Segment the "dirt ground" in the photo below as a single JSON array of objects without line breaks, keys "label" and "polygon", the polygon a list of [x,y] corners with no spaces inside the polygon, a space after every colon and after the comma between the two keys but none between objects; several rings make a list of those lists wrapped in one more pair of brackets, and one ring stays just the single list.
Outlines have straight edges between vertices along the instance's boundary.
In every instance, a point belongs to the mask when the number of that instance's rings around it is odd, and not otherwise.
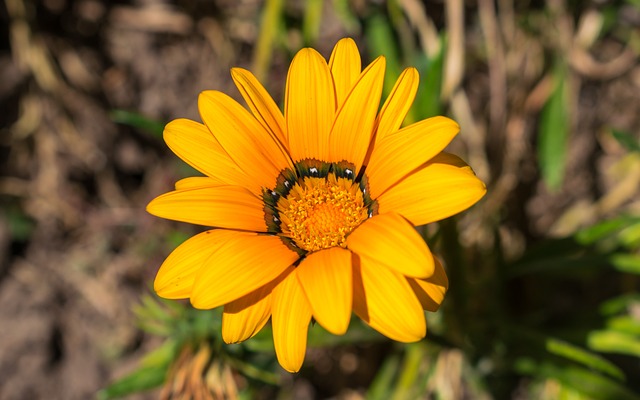
[{"label": "dirt ground", "polygon": [[[131,309],[149,289],[157,268],[173,246],[166,237],[177,228],[189,234],[191,227],[158,220],[143,210],[150,199],[167,190],[182,176],[177,162],[157,135],[114,122],[113,110],[133,110],[153,120],[166,121],[180,117],[197,119],[197,94],[204,89],[218,89],[240,99],[228,74],[231,66],[251,67],[263,2],[255,0],[178,1],[175,5],[159,0],[120,1],[92,0],[6,0],[0,12],[0,133],[0,399],[88,399],[115,378],[133,369],[141,355],[158,344],[158,340],[141,332]],[[551,232],[560,235],[603,215],[613,215],[631,206],[637,211],[638,171],[610,170],[624,151],[603,132],[611,126],[637,134],[640,130],[640,68],[636,55],[618,61],[620,66],[580,73],[576,93],[577,108],[566,182],[559,194],[546,191],[535,166],[534,137],[537,115],[544,100],[541,72],[543,64],[522,57],[508,72],[510,88],[503,113],[491,117],[486,106],[493,99],[491,78],[485,65],[470,63],[463,82],[471,114],[484,136],[478,149],[472,137],[462,136],[459,148],[488,183],[492,192],[476,212],[488,216],[502,209],[505,236],[516,256],[528,243]],[[273,53],[266,87],[280,101],[289,55],[281,50]],[[320,51],[326,56],[336,40],[350,33],[340,24],[328,22],[320,37]],[[616,42],[605,42],[598,54],[608,62],[624,52]],[[293,49],[301,39],[294,34],[286,40]],[[603,204],[601,199],[617,187],[619,193]],[[288,5],[290,15],[300,15],[295,4]],[[530,54],[542,51],[539,45],[532,43]],[[469,46],[474,46],[473,33],[469,33]],[[132,398],[155,398],[153,393]],[[370,3],[356,0],[355,4],[364,7]],[[486,132],[505,132],[494,137]]]}]

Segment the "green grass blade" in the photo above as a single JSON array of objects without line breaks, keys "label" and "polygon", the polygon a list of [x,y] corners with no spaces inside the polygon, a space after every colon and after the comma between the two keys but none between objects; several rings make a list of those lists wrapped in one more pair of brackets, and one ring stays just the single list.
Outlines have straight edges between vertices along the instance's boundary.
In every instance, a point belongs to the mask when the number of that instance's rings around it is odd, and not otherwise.
[{"label": "green grass blade", "polygon": [[401,65],[400,56],[397,46],[392,26],[387,18],[380,14],[374,14],[366,20],[365,27],[367,46],[372,59],[380,55],[384,55],[386,59],[386,69],[383,90],[383,97],[386,97],[390,92],[402,69]]},{"label": "green grass blade", "polygon": [[443,74],[444,48],[444,43],[440,48],[440,52],[433,57],[429,58],[426,54],[422,54],[416,61],[416,67],[420,74],[420,82],[416,98],[413,109],[416,111],[417,119],[428,118],[442,114],[442,103],[440,97]]},{"label": "green grass blade", "polygon": [[307,0],[305,3],[305,9],[302,28],[304,43],[309,46],[310,46],[316,43],[320,30],[324,0]]},{"label": "green grass blade", "polygon": [[591,333],[588,338],[589,347],[597,351],[608,353],[622,354],[636,357],[640,357],[640,337],[638,336],[616,331],[606,330],[608,331],[596,331]]},{"label": "green grass blade", "polygon": [[598,371],[605,373],[614,378],[621,380],[625,379],[624,373],[616,366],[604,358],[572,344],[553,338],[546,339],[546,348],[548,352],[556,355],[579,363]]},{"label": "green grass blade", "polygon": [[267,72],[269,69],[272,57],[273,45],[277,36],[282,18],[284,4],[284,0],[266,0],[264,8],[261,23],[260,32],[254,52],[253,66],[252,71],[257,78],[261,81],[265,80]]},{"label": "green grass blade", "polygon": [[539,133],[538,154],[539,164],[544,181],[549,189],[553,191],[559,189],[562,184],[566,164],[567,152],[567,145],[569,133],[569,122],[568,91],[567,66],[560,62],[553,73],[554,89],[542,111]]},{"label": "green grass blade", "polygon": [[122,110],[113,110],[110,114],[112,120],[117,123],[137,128],[158,138],[162,139],[165,124],[148,118],[139,113]]},{"label": "green grass blade", "polygon": [[580,367],[574,367],[560,366],[547,362],[536,364],[532,359],[521,359],[516,364],[516,371],[522,374],[536,376],[540,378],[554,380],[559,382],[563,385],[571,388],[593,399],[606,400],[616,399],[619,400],[636,400],[640,399],[639,395],[623,385],[609,378]]},{"label": "green grass blade", "polygon": [[624,132],[619,130],[613,129],[612,131],[612,135],[618,142],[620,144],[625,148],[630,151],[636,152],[640,152],[640,142],[628,132]]},{"label": "green grass blade", "polygon": [[623,272],[635,274],[640,274],[640,255],[635,254],[618,253],[610,256],[610,261],[615,268],[620,271]]},{"label": "green grass blade", "polygon": [[417,343],[406,346],[406,353],[404,357],[400,372],[392,398],[394,400],[399,400],[415,398],[417,394],[417,390],[420,383],[421,367],[422,361],[427,355],[423,344],[419,343]]},{"label": "green grass blade", "polygon": [[386,400],[390,398],[391,390],[393,387],[393,382],[400,364],[400,355],[396,353],[387,357],[386,360],[371,384],[367,393],[366,398],[370,400]]},{"label": "green grass blade", "polygon": [[168,366],[160,366],[144,367],[139,369],[110,385],[106,388],[98,392],[97,399],[104,400],[118,398],[131,394],[155,388],[163,384],[167,372]]}]

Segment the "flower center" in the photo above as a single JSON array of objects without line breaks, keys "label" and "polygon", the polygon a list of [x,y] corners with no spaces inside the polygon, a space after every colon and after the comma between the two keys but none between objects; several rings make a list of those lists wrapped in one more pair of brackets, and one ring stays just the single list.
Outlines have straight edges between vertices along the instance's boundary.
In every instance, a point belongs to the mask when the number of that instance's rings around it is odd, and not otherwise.
[{"label": "flower center", "polygon": [[295,183],[287,195],[278,199],[276,207],[281,221],[280,228],[283,235],[292,239],[299,248],[308,251],[315,251],[326,248],[338,246],[345,247],[347,235],[368,218],[368,209],[365,205],[363,194],[358,184],[349,178],[338,177],[331,172],[324,178],[307,176]]}]

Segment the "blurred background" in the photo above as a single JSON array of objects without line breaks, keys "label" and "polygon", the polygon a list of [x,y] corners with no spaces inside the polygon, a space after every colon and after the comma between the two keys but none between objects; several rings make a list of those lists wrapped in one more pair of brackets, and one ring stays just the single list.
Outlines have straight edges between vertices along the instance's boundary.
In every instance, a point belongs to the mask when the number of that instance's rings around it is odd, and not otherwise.
[{"label": "blurred background", "polygon": [[[127,397],[133,399],[313,398],[358,399],[636,399],[640,390],[640,4],[637,0],[549,1],[287,0],[137,0],[4,0],[0,17],[0,399],[79,399]],[[354,320],[347,336],[335,338],[314,325],[303,371],[295,375],[285,374],[275,362],[269,329],[242,345],[220,345],[218,311],[195,312],[182,302],[162,302],[152,295],[151,283],[165,255],[199,228],[154,218],[143,211],[148,202],[194,172],[169,152],[162,140],[162,126],[174,117],[198,119],[197,98],[199,91],[215,88],[241,100],[228,72],[235,65],[253,70],[280,105],[289,61],[298,49],[311,45],[328,57],[335,42],[346,35],[357,40],[365,65],[381,53],[387,57],[386,94],[404,67],[417,66],[421,77],[419,93],[406,123],[442,113],[457,120],[463,129],[449,150],[463,157],[488,185],[488,195],[467,213],[422,230],[429,243],[445,261],[451,288],[439,313],[428,315],[429,336],[419,344],[394,344]]]}]

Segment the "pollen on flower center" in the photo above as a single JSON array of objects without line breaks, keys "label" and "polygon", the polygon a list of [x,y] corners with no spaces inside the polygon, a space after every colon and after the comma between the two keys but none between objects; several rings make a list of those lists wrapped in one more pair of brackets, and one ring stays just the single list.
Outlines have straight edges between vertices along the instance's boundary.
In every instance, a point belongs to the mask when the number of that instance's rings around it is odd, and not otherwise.
[{"label": "pollen on flower center", "polygon": [[283,235],[289,237],[301,248],[307,251],[313,251],[336,246],[345,247],[347,235],[368,218],[368,211],[364,203],[363,194],[358,185],[349,179],[336,177],[334,173],[329,173],[326,178],[312,177],[306,177],[294,185],[286,196],[281,197],[277,203],[277,207],[281,221],[281,230]]}]

